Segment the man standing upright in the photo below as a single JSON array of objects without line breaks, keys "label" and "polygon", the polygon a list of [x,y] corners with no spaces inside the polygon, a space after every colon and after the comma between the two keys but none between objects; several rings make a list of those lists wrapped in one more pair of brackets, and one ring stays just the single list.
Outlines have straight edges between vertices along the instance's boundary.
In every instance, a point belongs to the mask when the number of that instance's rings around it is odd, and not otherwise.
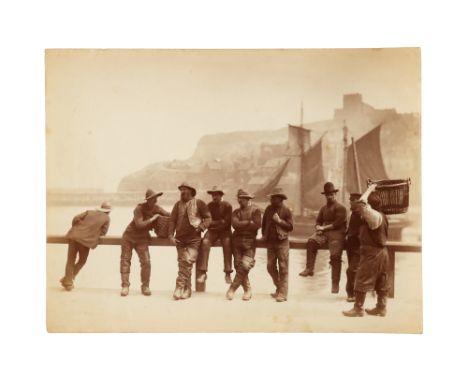
[{"label": "man standing upright", "polygon": [[152,228],[153,222],[160,216],[169,216],[169,213],[157,204],[158,197],[162,195],[162,192],[156,193],[152,190],[148,189],[145,195],[145,200],[137,205],[133,213],[134,217],[125,230],[122,238],[120,266],[121,280],[121,296],[128,296],[130,283],[129,279],[132,253],[135,249],[139,258],[141,269],[140,275],[141,281],[141,291],[143,295],[150,296],[151,292],[149,286],[151,272],[151,268],[149,248],[149,242],[151,237],[149,232]]},{"label": "man standing upright", "polygon": [[207,206],[202,200],[195,198],[197,189],[185,182],[178,187],[180,191],[180,200],[176,202],[172,210],[168,229],[170,240],[176,245],[178,256],[178,276],[176,280],[176,287],[172,297],[176,300],[191,298],[191,278],[193,265],[197,260],[201,239],[201,233],[210,226],[211,219],[211,215]]},{"label": "man standing upright", "polygon": [[387,288],[389,259],[386,244],[388,236],[388,221],[386,215],[380,211],[381,201],[378,195],[374,192],[376,185],[372,184],[357,203],[356,209],[362,218],[364,222],[360,227],[360,259],[355,282],[355,301],[354,306],[351,310],[342,312],[344,315],[350,317],[362,317],[364,314],[363,306],[365,301],[366,292],[375,290],[377,293],[377,304],[374,309],[364,309],[369,315],[386,316]]},{"label": "man standing upright", "polygon": [[258,230],[261,226],[261,212],[259,208],[250,202],[253,196],[239,188],[237,196],[240,207],[235,210],[232,215],[232,225],[234,229],[233,238],[233,246],[234,264],[236,271],[235,277],[231,285],[226,294],[227,300],[232,300],[236,291],[241,284],[244,290],[243,300],[247,301],[251,299],[252,293],[248,274],[255,264],[256,238]]},{"label": "man standing upright", "polygon": [[284,205],[283,201],[287,199],[282,189],[276,188],[270,196],[270,204],[265,210],[262,223],[262,235],[267,244],[267,270],[271,277],[276,288],[276,291],[270,295],[278,302],[283,302],[287,300],[288,292],[289,244],[288,234],[293,230],[293,220],[291,210]]},{"label": "man standing upright", "polygon": [[309,239],[307,245],[307,264],[305,269],[299,274],[302,276],[312,276],[314,273],[314,269],[317,251],[322,245],[328,245],[330,253],[330,264],[332,268],[332,293],[339,293],[339,284],[341,273],[341,268],[342,254],[346,229],[346,208],[336,201],[336,194],[339,190],[334,187],[333,183],[327,182],[324,186],[324,190],[322,193],[326,199],[326,205],[321,208],[316,220],[316,231]]},{"label": "man standing upright", "polygon": [[[110,219],[109,214],[112,208],[108,202],[103,202],[99,209],[86,211],[74,217],[72,222],[72,226],[66,236],[69,240],[67,261],[65,271],[65,276],[59,281],[67,291],[71,291],[74,286],[74,279],[85,264],[89,254],[90,249],[96,248],[98,244],[100,236],[106,235],[110,224]],[[79,252],[79,259],[76,263],[76,257]]]},{"label": "man standing upright", "polygon": [[346,250],[348,262],[348,267],[346,271],[347,277],[346,289],[348,302],[355,302],[354,289],[355,277],[359,262],[359,252],[360,244],[359,237],[360,227],[362,223],[362,220],[357,209],[356,203],[361,196],[359,193],[350,193],[350,205],[351,213],[348,226],[346,233]]},{"label": "man standing upright", "polygon": [[210,190],[206,192],[211,195],[212,199],[208,206],[212,219],[211,223],[201,243],[200,252],[197,261],[197,282],[202,283],[206,281],[207,275],[209,254],[211,246],[219,239],[221,243],[223,252],[225,280],[227,284],[231,284],[232,263],[231,232],[231,226],[232,208],[231,204],[223,200],[224,191],[215,186]]}]

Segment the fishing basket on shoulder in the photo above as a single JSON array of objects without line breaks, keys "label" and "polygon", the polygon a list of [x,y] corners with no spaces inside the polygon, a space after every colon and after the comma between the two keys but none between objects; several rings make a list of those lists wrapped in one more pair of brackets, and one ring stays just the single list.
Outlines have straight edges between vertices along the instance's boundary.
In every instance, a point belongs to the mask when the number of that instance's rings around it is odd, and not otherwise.
[{"label": "fishing basket on shoulder", "polygon": [[385,214],[389,215],[406,213],[409,205],[409,187],[412,181],[409,179],[383,180],[374,181],[369,179],[367,181],[368,186],[372,184],[377,184],[375,191],[381,199],[381,211]]}]

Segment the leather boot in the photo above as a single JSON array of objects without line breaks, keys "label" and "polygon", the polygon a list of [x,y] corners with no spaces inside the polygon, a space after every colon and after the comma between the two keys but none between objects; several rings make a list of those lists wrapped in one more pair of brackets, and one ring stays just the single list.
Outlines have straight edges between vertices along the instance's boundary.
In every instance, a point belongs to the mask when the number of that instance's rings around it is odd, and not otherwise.
[{"label": "leather boot", "polygon": [[228,300],[232,300],[236,291],[237,287],[233,286],[233,284],[231,284],[231,285],[226,293],[226,299]]},{"label": "leather boot", "polygon": [[348,311],[344,311],[342,312],[344,316],[351,317],[362,317],[364,314],[363,306],[365,301],[366,293],[364,292],[357,292],[356,290],[355,295],[356,300],[352,309]]},{"label": "leather boot", "polygon": [[275,299],[276,299],[279,293],[279,285],[278,281],[273,280],[274,282],[274,284],[276,288],[274,293],[270,293],[270,296]]},{"label": "leather boot", "polygon": [[150,296],[151,295],[151,291],[148,286],[144,285],[143,286],[142,284],[141,289],[142,294],[146,296]]},{"label": "leather boot", "polygon": [[121,290],[121,296],[124,297],[128,296],[129,292],[129,287],[127,286],[123,286]]},{"label": "leather boot", "polygon": [[72,282],[71,284],[66,283],[66,277],[62,277],[60,280],[60,282],[62,286],[66,291],[70,291],[73,290],[74,286]]},{"label": "leather boot", "polygon": [[379,293],[381,294],[378,294],[377,304],[375,308],[371,309],[365,309],[366,313],[370,315],[385,317],[386,315],[386,302],[387,298],[385,294]]},{"label": "leather boot", "polygon": [[287,295],[280,289],[276,297],[276,302],[283,302],[287,301]]},{"label": "leather boot", "polygon": [[181,299],[186,299],[190,298],[192,293],[191,286],[186,286],[183,290],[181,297]]},{"label": "leather boot", "polygon": [[307,249],[307,260],[305,269],[301,272],[300,271],[299,275],[305,277],[314,275],[314,270],[316,258],[317,253],[316,250]]},{"label": "leather boot", "polygon": [[122,285],[121,296],[124,297],[128,296],[129,292],[129,274],[127,273],[121,273],[121,279]]},{"label": "leather boot", "polygon": [[181,299],[183,292],[183,288],[182,288],[178,286],[177,286],[174,291],[173,296],[174,300],[178,300]]},{"label": "leather boot", "polygon": [[335,294],[339,293],[339,285],[341,273],[341,265],[342,267],[341,259],[332,259],[330,262],[332,269],[331,275],[332,281],[332,286],[331,293]]},{"label": "leather boot", "polygon": [[242,299],[245,301],[247,301],[251,299],[252,295],[252,291],[249,279],[248,280],[248,276],[246,276],[243,283],[242,284],[244,291],[244,293]]}]

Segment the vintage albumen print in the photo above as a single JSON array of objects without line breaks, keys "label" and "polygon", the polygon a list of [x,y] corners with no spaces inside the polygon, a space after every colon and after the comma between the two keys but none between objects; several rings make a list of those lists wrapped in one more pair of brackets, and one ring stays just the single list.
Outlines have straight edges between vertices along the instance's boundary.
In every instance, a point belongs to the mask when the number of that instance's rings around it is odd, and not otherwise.
[{"label": "vintage albumen print", "polygon": [[375,49],[229,50],[134,50],[54,49],[45,51],[47,183],[47,328],[49,332],[377,332],[422,333],[420,102],[420,50],[416,48]]}]

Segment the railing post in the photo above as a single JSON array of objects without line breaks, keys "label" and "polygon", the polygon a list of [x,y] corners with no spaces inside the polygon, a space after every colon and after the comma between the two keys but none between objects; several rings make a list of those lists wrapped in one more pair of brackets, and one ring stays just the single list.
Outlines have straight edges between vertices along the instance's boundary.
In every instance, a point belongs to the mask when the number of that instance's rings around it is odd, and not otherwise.
[{"label": "railing post", "polygon": [[388,281],[388,297],[393,298],[394,298],[395,277],[395,250],[392,248],[388,248],[389,261],[388,278],[387,283]]}]

